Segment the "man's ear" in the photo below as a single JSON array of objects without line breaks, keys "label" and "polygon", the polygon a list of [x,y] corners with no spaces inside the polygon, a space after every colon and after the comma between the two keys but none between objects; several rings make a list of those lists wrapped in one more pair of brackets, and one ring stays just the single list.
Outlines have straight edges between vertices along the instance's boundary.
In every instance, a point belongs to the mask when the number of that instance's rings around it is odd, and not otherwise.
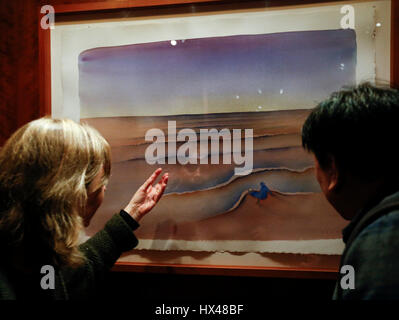
[{"label": "man's ear", "polygon": [[340,175],[336,159],[331,155],[329,155],[329,161],[328,159],[329,165],[328,171],[327,173],[329,178],[329,182],[327,187],[330,192],[338,192],[342,184],[342,176]]}]

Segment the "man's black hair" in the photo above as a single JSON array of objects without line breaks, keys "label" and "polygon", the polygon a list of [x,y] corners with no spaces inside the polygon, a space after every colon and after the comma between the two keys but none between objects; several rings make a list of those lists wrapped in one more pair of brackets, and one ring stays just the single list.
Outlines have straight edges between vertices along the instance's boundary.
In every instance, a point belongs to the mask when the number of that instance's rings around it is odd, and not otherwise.
[{"label": "man's black hair", "polygon": [[322,102],[315,107],[305,122],[302,129],[302,144],[305,149],[314,153],[322,168],[326,168],[332,156],[335,159],[339,172],[348,172],[364,181],[379,179],[397,179],[399,163],[398,153],[399,123],[399,91],[392,88],[384,88],[373,86],[367,82],[358,86],[333,93],[328,99]]}]

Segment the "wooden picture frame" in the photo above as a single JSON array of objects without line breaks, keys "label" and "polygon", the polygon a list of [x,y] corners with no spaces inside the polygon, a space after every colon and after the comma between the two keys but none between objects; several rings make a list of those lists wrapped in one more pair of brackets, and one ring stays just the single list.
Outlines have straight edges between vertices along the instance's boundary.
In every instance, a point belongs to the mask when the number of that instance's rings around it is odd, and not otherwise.
[{"label": "wooden picture frame", "polygon": [[[237,1],[207,0],[153,0],[149,1],[140,0],[138,1],[108,1],[54,5],[55,13],[55,21],[68,21],[98,19],[105,19],[122,15],[146,16],[195,12],[205,13],[211,11],[233,10],[283,6],[288,8],[293,5],[307,5],[327,3],[331,1],[253,1],[249,2]],[[186,253],[157,252],[160,259],[155,263],[130,262],[120,259],[114,266],[113,271],[148,272],[178,274],[197,274],[220,275],[275,277],[302,278],[319,278],[332,279],[336,278],[339,264],[339,257],[331,257],[327,267],[307,267],[307,258],[301,254],[290,258],[298,267],[273,266],[269,267],[237,265],[222,265],[175,263],[161,262],[167,261],[171,255],[175,257]],[[51,58],[50,29],[43,30],[39,25],[39,48],[40,116],[51,115]],[[399,4],[395,1],[391,1],[391,55],[391,84],[399,84]],[[195,257],[201,258],[202,253],[190,253]],[[39,11],[39,22],[43,15]],[[338,1],[344,3],[347,1]]]}]

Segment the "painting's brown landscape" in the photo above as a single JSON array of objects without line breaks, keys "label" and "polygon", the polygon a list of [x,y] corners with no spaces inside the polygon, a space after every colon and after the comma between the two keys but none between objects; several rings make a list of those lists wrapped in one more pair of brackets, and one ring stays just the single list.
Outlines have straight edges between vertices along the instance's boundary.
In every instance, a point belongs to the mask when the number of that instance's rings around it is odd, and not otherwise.
[{"label": "painting's brown landscape", "polygon": [[[165,172],[169,172],[169,183],[164,196],[154,210],[141,221],[141,226],[136,233],[141,240],[165,240],[202,241],[204,245],[203,250],[207,251],[206,241],[222,240],[218,246],[223,252],[223,241],[274,241],[278,240],[289,241],[340,239],[342,229],[346,224],[328,203],[321,193],[314,175],[312,156],[302,149],[301,143],[300,130],[310,110],[292,110],[263,112],[150,117],[122,117],[81,119],[99,130],[110,143],[112,150],[112,172],[104,203],[95,217],[87,233],[92,234],[101,228],[108,219],[126,205],[134,192],[157,167],[162,167]],[[168,121],[176,121],[177,129],[190,128],[198,132],[202,128],[229,129],[242,129],[253,128],[253,170],[251,174],[243,176],[234,175],[235,164],[222,164],[222,154],[220,154],[220,164],[179,164],[148,165],[144,157],[145,150],[152,143],[144,140],[147,130],[157,127],[166,133]],[[259,190],[262,182],[269,188],[266,198],[259,199],[250,194],[253,190]],[[248,252],[260,250],[248,245]]]}]

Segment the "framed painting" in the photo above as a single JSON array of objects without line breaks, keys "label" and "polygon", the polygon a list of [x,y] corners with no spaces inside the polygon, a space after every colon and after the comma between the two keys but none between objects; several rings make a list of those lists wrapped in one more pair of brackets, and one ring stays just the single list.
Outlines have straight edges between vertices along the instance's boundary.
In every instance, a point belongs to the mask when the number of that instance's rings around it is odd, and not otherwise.
[{"label": "framed painting", "polygon": [[334,91],[366,81],[387,83],[395,81],[396,44],[391,42],[397,29],[391,17],[398,10],[390,0],[379,1],[299,2],[282,5],[283,1],[259,2],[194,1],[112,2],[55,6],[55,28],[40,32],[40,54],[43,88],[41,95],[42,113],[71,118],[94,126],[110,142],[112,153],[112,173],[104,202],[86,232],[88,238],[102,228],[108,219],[126,205],[134,192],[158,166],[171,176],[165,194],[154,210],[143,219],[137,233],[140,243],[136,249],[126,253],[118,260],[114,270],[246,275],[284,277],[336,277],[343,245],[340,232],[347,224],[323,197],[314,175],[313,158],[301,147],[301,127],[311,109]]}]

